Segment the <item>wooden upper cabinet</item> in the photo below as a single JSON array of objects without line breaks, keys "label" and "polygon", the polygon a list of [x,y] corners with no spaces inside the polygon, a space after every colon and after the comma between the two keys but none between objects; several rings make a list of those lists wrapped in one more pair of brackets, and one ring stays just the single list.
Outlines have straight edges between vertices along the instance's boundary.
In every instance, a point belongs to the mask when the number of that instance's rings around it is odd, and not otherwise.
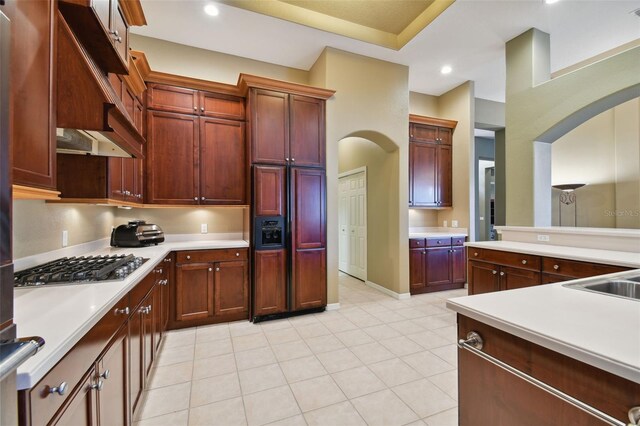
[{"label": "wooden upper cabinet", "polygon": [[429,125],[425,125],[416,123],[410,123],[410,140],[416,142],[437,143],[438,137],[438,127]]},{"label": "wooden upper cabinet", "polygon": [[200,202],[208,204],[245,204],[246,180],[246,161],[244,137],[244,122],[202,117],[200,121],[200,146],[199,159],[200,181]]},{"label": "wooden upper cabinet", "polygon": [[282,216],[286,214],[285,186],[286,176],[286,172],[285,167],[278,166],[257,165],[253,167],[254,185],[253,191],[254,197],[253,201],[255,216]]},{"label": "wooden upper cabinet", "polygon": [[159,84],[149,83],[147,93],[147,108],[162,111],[189,114],[197,114],[198,110],[198,90]]},{"label": "wooden upper cabinet", "polygon": [[244,120],[245,116],[244,99],[239,97],[203,91],[199,91],[199,114],[206,116],[234,120]]},{"label": "wooden upper cabinet", "polygon": [[197,169],[199,136],[198,118],[190,115],[178,114],[155,111],[148,111],[147,116],[148,129],[147,140],[146,175],[147,195],[149,203],[170,204],[198,204],[199,184],[199,178]]},{"label": "wooden upper cabinet", "polygon": [[434,144],[420,143],[410,143],[410,195],[409,200],[411,206],[429,207],[437,205],[437,178],[437,156],[438,146]]},{"label": "wooden upper cabinet", "polygon": [[287,165],[289,157],[289,111],[288,94],[265,90],[252,90],[250,94],[251,120],[251,131],[252,163],[266,163]]},{"label": "wooden upper cabinet", "polygon": [[325,163],[325,101],[319,99],[294,95],[290,95],[290,154],[291,164],[298,166],[311,166],[324,167]]},{"label": "wooden upper cabinet", "polygon": [[437,164],[436,168],[437,172],[437,178],[436,182],[437,194],[436,202],[439,207],[448,207],[452,206],[452,150],[451,145],[439,145],[437,155]]},{"label": "wooden upper cabinet", "polygon": [[8,0],[3,10],[11,21],[12,46],[10,63],[12,79],[10,109],[12,118],[13,184],[56,190],[56,140],[55,136],[56,122],[56,95],[55,78],[52,78],[54,67],[54,42],[55,2],[47,1],[30,1]]}]

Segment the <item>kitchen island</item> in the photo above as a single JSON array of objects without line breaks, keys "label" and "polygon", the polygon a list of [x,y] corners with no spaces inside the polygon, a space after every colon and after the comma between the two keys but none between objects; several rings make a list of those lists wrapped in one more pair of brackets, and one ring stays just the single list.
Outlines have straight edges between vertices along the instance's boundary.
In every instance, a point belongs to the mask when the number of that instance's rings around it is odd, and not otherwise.
[{"label": "kitchen island", "polygon": [[[492,425],[512,424],[529,425],[554,424],[617,424],[605,422],[526,381],[483,357],[484,354],[551,386],[618,420],[622,424],[626,424],[629,410],[640,405],[640,301],[577,290],[562,283],[558,283],[513,290],[450,299],[446,306],[458,313],[458,338],[463,341],[469,338],[468,333],[475,330],[484,341],[479,353],[472,348],[474,341],[459,345],[458,355],[459,371],[459,417],[461,425],[473,424]],[[608,278],[640,276],[640,270],[607,275]],[[598,277],[572,281],[567,284],[587,283],[602,279]]]}]

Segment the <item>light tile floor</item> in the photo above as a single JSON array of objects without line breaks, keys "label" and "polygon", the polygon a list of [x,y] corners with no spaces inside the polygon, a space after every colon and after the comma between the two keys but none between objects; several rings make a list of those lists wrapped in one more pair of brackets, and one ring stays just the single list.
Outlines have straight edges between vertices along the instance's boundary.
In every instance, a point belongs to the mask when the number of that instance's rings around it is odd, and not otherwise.
[{"label": "light tile floor", "polygon": [[144,393],[137,426],[161,425],[181,426],[186,425],[324,425],[328,426],[355,425],[419,425],[440,426],[457,425],[457,363],[455,314],[444,307],[447,298],[466,295],[466,289],[412,296],[409,300],[397,300],[368,287],[354,278],[340,274],[340,310],[254,324],[246,321],[168,332],[165,337],[151,376],[150,389]]}]

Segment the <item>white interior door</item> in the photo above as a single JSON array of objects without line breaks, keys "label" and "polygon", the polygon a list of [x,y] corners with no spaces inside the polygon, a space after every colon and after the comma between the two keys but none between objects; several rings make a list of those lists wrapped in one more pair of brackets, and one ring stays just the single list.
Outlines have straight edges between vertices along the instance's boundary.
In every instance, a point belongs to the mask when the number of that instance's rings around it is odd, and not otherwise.
[{"label": "white interior door", "polygon": [[366,171],[361,169],[343,174],[339,180],[339,211],[340,240],[339,255],[339,269],[346,273],[366,281],[366,270],[367,228],[366,219],[367,215],[366,208]]}]

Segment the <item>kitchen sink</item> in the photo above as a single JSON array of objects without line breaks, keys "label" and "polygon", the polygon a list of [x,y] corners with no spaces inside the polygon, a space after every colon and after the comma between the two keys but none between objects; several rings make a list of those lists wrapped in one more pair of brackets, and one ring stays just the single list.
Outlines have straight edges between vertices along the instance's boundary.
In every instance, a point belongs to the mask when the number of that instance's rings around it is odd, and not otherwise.
[{"label": "kitchen sink", "polygon": [[566,284],[565,286],[569,288],[594,292],[640,301],[640,276],[629,279],[615,279],[589,283]]}]

